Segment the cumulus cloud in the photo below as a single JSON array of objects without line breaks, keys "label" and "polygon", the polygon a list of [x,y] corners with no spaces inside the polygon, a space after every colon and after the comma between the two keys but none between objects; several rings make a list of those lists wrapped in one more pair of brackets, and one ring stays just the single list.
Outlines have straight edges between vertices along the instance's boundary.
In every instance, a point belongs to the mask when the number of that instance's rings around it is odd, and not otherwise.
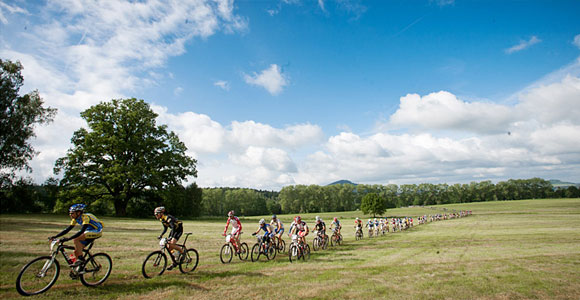
[{"label": "cumulus cloud", "polygon": [[509,125],[513,118],[514,110],[509,107],[492,103],[476,102],[466,102],[459,99],[454,95],[448,92],[441,91],[421,97],[419,94],[410,94],[400,99],[400,105],[398,109],[390,118],[390,124],[396,127],[402,127],[437,130],[448,130],[469,131],[483,133],[506,132]]},{"label": "cumulus cloud", "polygon": [[513,46],[507,49],[505,49],[505,53],[510,54],[524,50],[540,42],[543,41],[535,36],[531,36],[530,40],[524,41],[526,40],[521,40],[519,44]]},{"label": "cumulus cloud", "polygon": [[281,93],[284,87],[288,84],[288,80],[281,72],[280,67],[276,64],[271,64],[269,68],[264,70],[259,73],[254,72],[253,75],[244,74],[244,78],[245,82],[251,85],[261,86],[267,90],[270,94],[275,95]]}]

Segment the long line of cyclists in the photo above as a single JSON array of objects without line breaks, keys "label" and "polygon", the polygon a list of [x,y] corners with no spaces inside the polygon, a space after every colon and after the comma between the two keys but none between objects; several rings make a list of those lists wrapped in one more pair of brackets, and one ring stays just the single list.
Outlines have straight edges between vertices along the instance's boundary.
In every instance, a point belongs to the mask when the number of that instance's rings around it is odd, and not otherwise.
[{"label": "long line of cyclists", "polygon": [[[60,265],[57,259],[58,253],[63,256],[70,270],[69,276],[73,279],[79,279],[84,286],[98,286],[108,278],[112,269],[112,260],[107,253],[90,253],[95,240],[102,236],[103,224],[94,214],[85,212],[86,207],[83,203],[70,206],[69,213],[71,224],[58,234],[49,237],[51,244],[50,256],[42,256],[32,260],[23,267],[16,280],[16,288],[19,293],[26,296],[39,294],[49,290],[59,277]],[[261,256],[270,261],[287,250],[283,237],[285,229],[281,220],[274,214],[269,222],[264,219],[259,220],[257,229],[251,234],[258,240],[250,249],[245,242],[239,242],[243,224],[233,211],[229,211],[223,234],[226,238],[226,243],[220,248],[220,259],[222,263],[230,263],[234,255],[243,260],[259,261]],[[183,273],[194,272],[199,262],[199,255],[196,249],[186,247],[187,239],[191,233],[185,233],[185,241],[181,244],[176,244],[183,234],[183,223],[174,216],[167,214],[164,207],[156,207],[153,214],[163,224],[163,232],[158,236],[160,249],[147,255],[142,265],[142,274],[146,279],[162,275],[165,270],[171,270],[177,267]],[[309,259],[311,250],[306,238],[310,232],[308,225],[300,216],[296,216],[291,224],[287,233],[291,240],[288,249],[288,257],[290,262]],[[328,228],[321,217],[316,216],[313,231],[315,235],[312,241],[312,249],[316,251],[342,243],[342,223],[335,217]],[[369,238],[405,230],[414,226],[414,219],[410,217],[396,217],[390,218],[381,217],[368,220],[364,225]],[[456,211],[451,213],[418,216],[418,224],[468,216],[472,211]],[[362,219],[356,218],[354,225],[356,241],[364,238]],[[61,238],[77,225],[81,225],[81,229],[71,237]],[[73,241],[74,247],[65,245],[69,240]],[[169,228],[170,232],[167,238],[163,237]],[[67,254],[66,250],[73,250],[72,254]],[[226,233],[231,224],[231,233]],[[331,233],[330,238],[326,233],[328,229]]]}]

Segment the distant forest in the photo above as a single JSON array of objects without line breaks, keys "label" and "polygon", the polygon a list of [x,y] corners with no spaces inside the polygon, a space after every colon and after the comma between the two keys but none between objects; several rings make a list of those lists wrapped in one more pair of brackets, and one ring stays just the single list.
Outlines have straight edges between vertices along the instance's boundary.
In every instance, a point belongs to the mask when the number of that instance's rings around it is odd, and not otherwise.
[{"label": "distant forest", "polygon": [[[553,198],[580,198],[580,191],[576,186],[554,187],[549,181],[539,178],[513,179],[494,184],[490,181],[472,182],[468,184],[432,184],[426,183],[397,185],[335,184],[326,186],[310,185],[293,185],[282,188],[279,192],[241,188],[200,188],[195,183],[184,187],[178,186],[159,191],[146,191],[137,197],[132,198],[127,208],[127,215],[133,217],[150,217],[154,207],[162,205],[166,207],[169,213],[181,218],[226,216],[228,211],[235,210],[237,216],[295,213],[308,213],[356,210],[360,208],[361,200],[367,193],[376,193],[385,203],[386,208],[404,207],[411,205],[427,205],[489,201]],[[21,179],[15,182],[3,183],[0,190],[0,213],[64,213],[71,203],[87,203],[91,212],[102,215],[114,215],[114,207],[112,201],[106,198],[84,199],[68,198],[56,179],[50,179],[41,185],[34,184],[28,179]]]}]

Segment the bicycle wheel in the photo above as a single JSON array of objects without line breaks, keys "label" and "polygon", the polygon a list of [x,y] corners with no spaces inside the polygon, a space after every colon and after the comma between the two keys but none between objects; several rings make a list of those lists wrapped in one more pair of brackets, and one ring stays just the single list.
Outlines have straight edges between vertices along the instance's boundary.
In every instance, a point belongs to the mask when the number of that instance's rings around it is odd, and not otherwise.
[{"label": "bicycle wheel", "polygon": [[285,241],[281,239],[279,239],[278,242],[278,253],[283,253],[285,251],[286,245]]},{"label": "bicycle wheel", "polygon": [[239,250],[240,250],[240,254],[239,252],[238,256],[240,259],[241,260],[247,260],[249,253],[250,253],[248,245],[245,242],[241,244]]},{"label": "bicycle wheel", "polygon": [[337,239],[338,245],[341,245],[343,240],[343,238],[341,234],[339,234]]},{"label": "bicycle wheel", "polygon": [[301,254],[300,252],[301,252],[300,248],[296,245],[295,244],[291,244],[289,248],[289,258],[290,262],[292,262],[296,261],[300,258]]},{"label": "bicycle wheel", "polygon": [[16,289],[21,295],[26,296],[36,295],[45,292],[55,283],[59,276],[60,266],[56,258],[51,264],[52,256],[44,256],[36,258],[25,265],[20,272],[16,280]]},{"label": "bicycle wheel", "polygon": [[185,253],[181,255],[180,263],[179,264],[179,268],[182,273],[188,273],[192,272],[197,268],[199,260],[199,255],[197,250],[192,248],[189,248]]},{"label": "bicycle wheel", "polygon": [[331,240],[331,246],[333,246],[337,245],[337,237],[336,235],[332,235]]},{"label": "bicycle wheel", "polygon": [[318,237],[317,237],[313,239],[313,247],[314,251],[317,251],[320,247],[320,242]]},{"label": "bicycle wheel", "polygon": [[270,247],[269,245],[267,252],[267,256],[268,260],[272,260],[276,257],[277,251],[277,249],[275,245],[271,245]]},{"label": "bicycle wheel", "polygon": [[154,251],[148,255],[143,263],[142,268],[142,273],[145,278],[151,278],[162,275],[166,269],[167,265],[167,256],[161,251]]},{"label": "bicycle wheel", "polygon": [[228,244],[224,244],[221,249],[220,252],[220,259],[223,264],[230,263],[232,259],[233,255],[233,251],[232,247]]},{"label": "bicycle wheel", "polygon": [[303,255],[303,259],[304,261],[309,260],[310,256],[310,246],[307,244],[305,244],[304,247]]},{"label": "bicycle wheel", "polygon": [[256,243],[252,248],[251,255],[251,261],[254,262],[258,260],[261,253],[260,244]]},{"label": "bicycle wheel", "polygon": [[325,236],[322,244],[322,249],[325,250],[327,249],[329,240],[328,236]]},{"label": "bicycle wheel", "polygon": [[88,258],[84,265],[83,269],[80,273],[80,280],[82,284],[86,286],[91,287],[97,286],[103,283],[109,276],[112,270],[112,261],[109,255],[105,253],[98,253]]}]

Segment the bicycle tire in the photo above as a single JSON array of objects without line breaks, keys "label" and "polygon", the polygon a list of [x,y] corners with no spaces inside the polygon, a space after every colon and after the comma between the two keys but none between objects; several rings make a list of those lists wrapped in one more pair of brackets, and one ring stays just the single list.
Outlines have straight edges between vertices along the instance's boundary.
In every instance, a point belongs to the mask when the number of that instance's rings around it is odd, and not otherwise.
[{"label": "bicycle tire", "polygon": [[301,252],[300,248],[296,245],[295,244],[291,244],[289,248],[289,259],[291,263],[298,260],[301,256]]},{"label": "bicycle tire", "polygon": [[261,256],[261,251],[260,246],[257,242],[252,248],[251,255],[251,261],[254,262],[258,260],[259,260],[260,254]]},{"label": "bicycle tire", "polygon": [[277,252],[277,247],[275,245],[271,245],[268,249],[267,252],[267,256],[268,260],[272,260],[275,259]]},{"label": "bicycle tire", "polygon": [[185,253],[181,255],[179,266],[180,271],[185,274],[188,273],[192,272],[197,268],[199,261],[199,254],[197,250],[192,248],[189,248]]},{"label": "bicycle tire", "polygon": [[307,244],[305,244],[304,247],[303,256],[303,260],[305,261],[310,259],[310,246]]},{"label": "bicycle tire", "polygon": [[[45,264],[53,258],[50,256],[43,256],[34,259],[26,264],[21,270],[16,280],[16,288],[19,294],[26,296],[30,296],[40,294],[46,291],[52,287],[57,280],[59,276],[60,271],[60,267],[59,262],[55,259],[50,267],[51,269],[54,265],[54,275],[52,275],[52,278],[48,277],[50,281],[46,284],[41,284],[39,288],[32,291],[28,290],[28,287],[23,287],[23,277],[25,275],[26,271],[30,269],[32,265],[38,262],[46,261],[40,265],[41,269],[44,268]],[[28,280],[24,279],[26,283],[24,285],[27,285]],[[38,278],[37,274],[35,277]]]},{"label": "bicycle tire", "polygon": [[320,249],[320,245],[319,238],[317,237],[313,239],[313,249],[314,251],[318,251],[319,247]]},{"label": "bicycle tire", "polygon": [[225,243],[221,248],[220,253],[220,259],[223,264],[225,264],[230,263],[233,257],[233,250],[229,243]]},{"label": "bicycle tire", "polygon": [[[154,251],[149,254],[144,261],[142,267],[142,275],[146,278],[151,278],[162,275],[166,269],[167,265],[167,256],[161,251]],[[145,269],[150,261],[152,267],[156,268],[150,271]]]},{"label": "bicycle tire", "polygon": [[286,244],[284,240],[283,239],[279,239],[278,242],[278,253],[284,253],[286,246]]},{"label": "bicycle tire", "polygon": [[247,243],[242,243],[240,247],[240,252],[238,255],[239,259],[244,261],[247,260],[248,257],[250,252]]},{"label": "bicycle tire", "polygon": [[[99,285],[103,283],[110,276],[112,269],[112,261],[109,255],[105,253],[96,253],[98,254],[91,255],[84,264],[80,273],[80,280],[82,284],[88,287],[94,287]],[[95,279],[97,274],[101,273],[101,270],[106,270],[103,274],[104,276],[95,281],[91,281],[91,274]]]}]

